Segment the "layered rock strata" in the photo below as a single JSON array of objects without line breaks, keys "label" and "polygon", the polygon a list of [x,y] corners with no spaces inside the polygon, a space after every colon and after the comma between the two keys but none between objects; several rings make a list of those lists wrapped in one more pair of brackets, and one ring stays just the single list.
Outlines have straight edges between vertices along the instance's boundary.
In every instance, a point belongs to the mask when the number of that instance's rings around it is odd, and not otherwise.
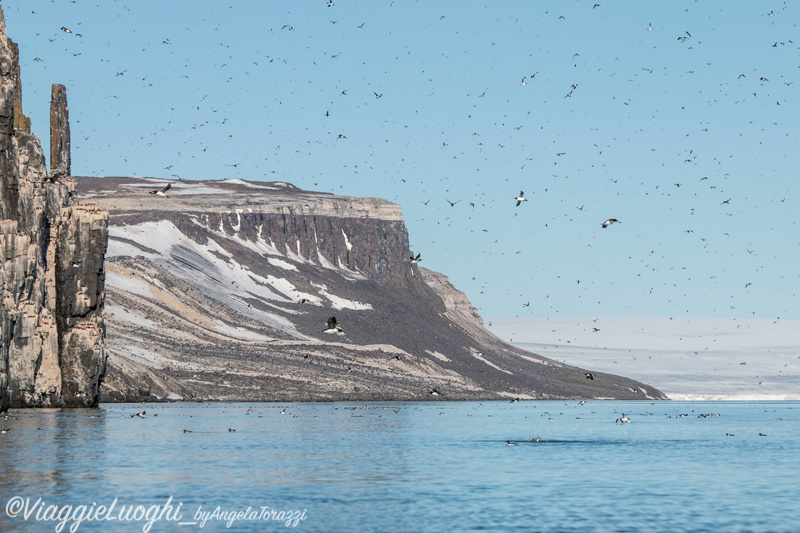
[{"label": "layered rock strata", "polygon": [[51,127],[57,146],[53,173],[48,173],[40,140],[30,133],[30,122],[22,112],[17,46],[7,38],[3,11],[0,5],[0,212],[0,281],[3,293],[0,308],[0,410],[10,407],[92,406],[98,404],[100,383],[105,370],[103,305],[105,294],[104,254],[107,246],[108,214],[94,206],[79,206],[74,181],[69,175],[69,131],[65,89],[54,85],[51,114],[57,118]]},{"label": "layered rock strata", "polygon": [[[302,190],[284,182],[172,180],[166,199],[149,193],[162,189],[168,181],[154,178],[78,177],[78,194],[110,212],[106,314],[109,372],[102,388],[102,401],[205,399],[237,401],[349,400],[422,400],[602,398],[659,399],[664,396],[653,388],[619,376],[594,372],[595,380],[586,379],[585,371],[509,346],[482,327],[482,320],[463,293],[456,290],[445,276],[427,270],[410,261],[409,238],[399,206],[385,200],[341,196]],[[340,335],[321,332],[332,315],[344,329]]]}]

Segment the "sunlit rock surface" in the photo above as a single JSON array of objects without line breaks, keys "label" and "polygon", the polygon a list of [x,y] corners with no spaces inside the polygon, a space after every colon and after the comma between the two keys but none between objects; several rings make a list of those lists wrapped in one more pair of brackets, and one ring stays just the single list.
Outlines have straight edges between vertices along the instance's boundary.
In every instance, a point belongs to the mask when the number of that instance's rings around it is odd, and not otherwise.
[{"label": "sunlit rock surface", "polygon": [[[60,150],[58,172],[48,174],[40,140],[30,133],[30,122],[22,113],[17,46],[6,38],[3,14],[0,6],[0,208],[0,232],[2,300],[0,315],[0,410],[8,407],[93,406],[99,402],[99,387],[105,367],[103,308],[104,296],[104,254],[106,249],[108,214],[93,206],[78,205],[74,180],[69,177],[69,155]],[[53,114],[67,118],[66,97],[62,85],[53,104]],[[69,126],[62,121],[52,126],[68,151]]]}]

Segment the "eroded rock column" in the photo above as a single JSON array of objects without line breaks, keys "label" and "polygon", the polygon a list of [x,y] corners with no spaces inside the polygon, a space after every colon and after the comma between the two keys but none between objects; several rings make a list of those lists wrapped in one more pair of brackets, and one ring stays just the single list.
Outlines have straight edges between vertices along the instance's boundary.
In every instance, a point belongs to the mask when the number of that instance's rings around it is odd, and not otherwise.
[{"label": "eroded rock column", "polygon": [[67,176],[71,175],[69,114],[68,109],[65,86],[60,84],[53,84],[51,90],[50,125],[50,150],[51,154],[50,167],[52,173]]}]

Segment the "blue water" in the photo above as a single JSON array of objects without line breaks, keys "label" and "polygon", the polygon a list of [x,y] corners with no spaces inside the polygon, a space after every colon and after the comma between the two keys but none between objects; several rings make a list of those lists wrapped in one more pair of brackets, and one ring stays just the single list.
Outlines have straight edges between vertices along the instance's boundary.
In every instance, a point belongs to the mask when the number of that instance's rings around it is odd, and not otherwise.
[{"label": "blue water", "polygon": [[[11,428],[0,437],[0,531],[56,531],[59,521],[80,531],[371,531],[426,532],[473,531],[612,532],[800,532],[800,402],[751,403],[607,402],[505,402],[253,404],[130,404],[57,412],[19,411],[0,419],[0,428]],[[251,513],[230,524],[214,517],[203,522],[202,512],[237,513],[251,507]],[[99,515],[95,521],[70,522],[80,504]],[[27,520],[13,508],[26,500],[34,512]],[[625,412],[632,422],[614,423]],[[262,507],[274,514],[257,517]],[[144,418],[130,416],[145,410]]]}]

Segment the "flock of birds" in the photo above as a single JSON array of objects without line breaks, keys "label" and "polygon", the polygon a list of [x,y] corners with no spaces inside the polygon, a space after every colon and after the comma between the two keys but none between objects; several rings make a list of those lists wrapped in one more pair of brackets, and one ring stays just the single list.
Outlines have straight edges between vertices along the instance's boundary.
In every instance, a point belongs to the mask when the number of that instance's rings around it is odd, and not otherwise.
[{"label": "flock of birds", "polygon": [[[720,417],[720,413],[711,412],[695,414],[693,410],[691,413],[687,412],[664,413],[664,419],[682,419],[695,418],[699,420]],[[264,418],[265,410],[272,409],[281,409],[279,415],[287,415],[291,418],[297,418],[296,414],[289,413],[285,407],[269,407],[262,409],[255,407],[248,407],[244,415],[255,415],[259,418]],[[507,439],[504,443],[508,446],[515,446],[522,443],[540,443],[545,444],[563,442],[558,440],[544,438],[537,436],[524,441]],[[343,406],[342,409],[349,410],[354,412],[359,409],[368,409],[384,411],[390,410],[397,414],[403,409],[397,406],[374,406],[368,407],[366,404],[362,406]],[[131,412],[123,408],[119,418],[147,419],[148,415],[146,410]],[[550,421],[555,420],[557,415],[567,415],[565,412],[556,413],[550,410],[554,404],[548,402],[544,411],[540,412],[539,416]],[[24,413],[6,413],[1,417],[7,422],[17,422],[26,417]],[[98,418],[113,414],[118,409],[112,408],[107,415],[99,413],[66,415],[70,417],[86,416],[90,418]],[[623,412],[615,420],[615,424],[631,424],[630,415]],[[0,429],[0,434],[4,435],[12,431],[13,427],[4,427]],[[651,411],[643,411],[639,416],[646,417],[655,416]],[[37,414],[26,414],[29,419],[36,419],[43,415]],[[187,434],[194,433],[196,429],[189,429],[183,428],[182,433]],[[178,417],[194,418],[195,415],[179,413]],[[228,427],[227,432],[232,433],[238,430],[234,427]],[[430,395],[437,396],[441,394],[434,388]],[[474,409],[484,408],[484,404],[480,401]],[[733,433],[725,432],[725,437],[735,437]],[[159,413],[151,413],[152,418],[157,419]],[[762,432],[758,432],[758,436],[767,437],[768,435]],[[517,403],[521,399],[515,398],[509,403]],[[587,402],[579,401],[578,406],[584,406]],[[359,418],[364,417],[353,413],[352,417]],[[440,411],[439,416],[444,415],[445,411]],[[42,427],[37,427],[37,431],[42,431]],[[316,410],[313,404],[309,409]],[[592,410],[590,414],[595,415],[596,411]],[[524,419],[531,419],[529,415]],[[777,420],[784,420],[781,416]],[[490,418],[495,414],[489,414]],[[580,414],[577,418],[583,418]],[[224,413],[225,409],[219,410]]]},{"label": "flock of birds", "polygon": [[[470,78],[465,72],[464,79],[449,80],[436,71],[440,64],[456,60],[448,46],[425,50],[428,54],[421,57],[419,47],[381,45],[375,50],[381,59],[350,49],[350,41],[364,38],[368,31],[378,32],[379,17],[370,17],[366,21],[343,17],[353,17],[350,7],[333,2],[319,4],[316,14],[324,12],[324,17],[337,13],[342,18],[324,22],[325,40],[311,32],[314,14],[281,13],[282,19],[269,19],[264,25],[264,40],[275,46],[259,48],[243,59],[230,53],[228,56],[213,56],[212,65],[227,74],[234,74],[226,82],[247,94],[249,85],[264,68],[284,68],[294,70],[281,73],[271,72],[269,78],[285,77],[289,85],[281,88],[274,96],[274,101],[262,99],[266,125],[264,137],[276,139],[275,151],[257,150],[258,154],[246,152],[227,163],[244,177],[257,177],[259,171],[284,174],[281,178],[292,180],[326,180],[340,187],[353,184],[350,191],[360,194],[355,186],[362,183],[366,174],[371,180],[384,178],[380,172],[386,172],[387,190],[398,191],[410,224],[427,224],[434,227],[425,237],[427,246],[436,245],[436,255],[432,251],[428,260],[442,262],[441,251],[446,246],[437,243],[452,242],[452,234],[443,228],[452,226],[460,230],[463,239],[464,229],[471,233],[501,234],[509,229],[488,221],[489,208],[496,202],[503,203],[493,196],[493,191],[502,190],[497,183],[501,178],[486,179],[488,167],[500,165],[503,160],[518,162],[520,172],[505,179],[512,182],[519,180],[531,184],[538,196],[540,190],[584,180],[589,173],[599,182],[604,182],[609,188],[626,181],[627,190],[615,195],[620,198],[639,196],[640,201],[646,195],[663,197],[666,202],[674,202],[678,188],[693,194],[693,200],[704,194],[725,194],[725,197],[713,197],[717,205],[736,206],[738,198],[726,190],[732,180],[724,171],[731,167],[719,166],[720,172],[697,177],[709,190],[692,190],[684,179],[677,179],[672,192],[666,191],[668,183],[642,181],[640,193],[629,191],[638,186],[631,176],[611,175],[607,154],[623,154],[623,141],[616,138],[615,130],[606,127],[592,114],[593,110],[576,106],[585,105],[584,95],[593,94],[599,103],[592,105],[599,109],[606,105],[615,108],[621,124],[625,125],[636,109],[641,110],[641,102],[634,101],[641,94],[636,91],[650,83],[648,76],[661,74],[665,83],[682,78],[682,83],[692,84],[701,77],[702,71],[712,71],[710,63],[702,67],[692,62],[707,52],[701,41],[710,34],[696,27],[713,23],[696,19],[702,8],[699,6],[665,8],[672,20],[661,20],[657,24],[642,19],[636,30],[625,30],[632,44],[622,57],[607,56],[608,50],[599,49],[595,55],[578,48],[581,41],[575,41],[575,44],[547,43],[540,37],[530,39],[530,47],[518,58],[526,61],[524,73],[516,71],[511,78],[505,71],[497,71],[496,76],[483,76],[488,70],[477,70],[478,63],[467,63],[474,68]],[[201,133],[217,128],[215,131],[225,131],[225,138],[236,142],[236,132],[226,129],[234,120],[235,107],[224,107],[214,94],[202,94],[186,104],[197,118],[186,128],[186,143],[196,149],[176,150],[177,154],[162,163],[164,169],[185,173],[186,163],[194,164],[204,157],[208,158],[213,147]],[[551,24],[572,24],[580,12],[581,24],[599,23],[605,25],[616,6],[577,3],[546,12],[546,8],[520,10],[520,18],[503,19],[507,11],[498,7],[496,18],[488,28],[481,28],[477,34],[489,52],[509,45],[499,41],[499,28],[514,38],[509,29],[525,35],[525,25],[537,20]],[[406,86],[389,84],[394,78],[383,76],[380,80],[377,76],[386,72],[386,64],[395,64],[411,70],[418,66],[423,74],[409,71],[412,79],[420,82],[436,105],[450,105],[436,98],[445,92],[441,80],[448,80],[447,100],[456,101],[456,92],[468,93],[457,97],[465,102],[448,108],[456,117],[451,125],[439,118],[441,122],[419,122],[431,105],[419,97],[417,108],[392,108],[387,112],[387,106],[395,105],[400,97],[412,101],[419,96]],[[639,260],[642,263],[640,276],[651,275],[654,283],[663,283],[665,290],[662,293],[648,284],[649,293],[654,295],[651,299],[664,298],[663,305],[675,306],[691,289],[681,289],[681,282],[689,282],[681,275],[697,267],[694,265],[672,271],[666,266],[672,258],[657,264],[656,258],[668,254],[658,249],[659,243],[648,249],[654,251],[651,257],[636,256],[627,265]],[[498,280],[492,278],[487,268],[481,266],[488,261],[477,261],[474,283],[463,287],[479,307],[487,306],[489,294],[493,299],[507,301],[506,296],[517,297],[513,292],[521,283],[501,286]],[[547,116],[562,117],[561,109],[557,113],[548,110],[559,105],[556,99],[576,108],[563,110],[565,120],[571,113],[582,113],[587,126],[595,126],[584,143],[588,148],[581,156],[585,163],[578,163],[567,172],[559,170],[575,162],[576,148],[566,138],[573,130],[554,125],[555,119]],[[485,254],[493,257],[513,257],[514,261],[508,263],[515,275],[529,275],[530,253],[523,248],[515,250],[512,248],[519,239],[509,239],[502,235],[492,242],[487,236],[479,245]],[[42,36],[50,39],[53,47],[65,43],[64,52],[81,54],[78,43],[88,45],[92,36],[86,24],[74,19],[61,26],[53,26],[49,35],[43,31]],[[739,82],[737,89],[753,91],[752,101],[768,91],[759,87],[775,87],[781,82],[790,86],[793,82],[788,76],[758,71],[758,65],[753,64],[754,74],[739,66],[731,79]],[[694,168],[704,159],[714,159],[715,165],[727,164],[728,154],[710,154],[710,148],[686,146],[686,153],[670,162],[670,156],[654,162],[663,167],[678,164],[675,173],[688,174],[685,169]],[[147,88],[159,86],[150,73],[143,70],[134,76],[135,66],[106,58],[110,74],[116,82]],[[654,51],[661,54],[665,45],[681,51],[682,61],[698,70],[678,71],[673,63],[640,65],[634,63],[639,57],[632,50]],[[287,163],[283,153],[300,162],[307,156],[320,159],[322,149],[334,160],[321,171],[319,177],[291,173],[293,163]],[[412,198],[420,194],[442,193],[448,206],[455,208],[452,212],[435,211],[433,223]],[[612,287],[621,285],[617,279],[601,278],[602,269],[595,269],[595,283],[583,283],[579,289],[559,285],[560,298],[580,298],[587,289],[597,291],[599,286]],[[185,37],[176,29],[176,35],[165,35],[152,43],[160,49],[156,51],[141,43],[143,54],[156,53],[159,56],[170,56]],[[413,137],[423,133],[415,128],[434,130],[439,135],[435,148],[425,149],[427,151],[418,159]],[[532,286],[538,285],[543,275],[560,285],[565,282],[559,278],[561,266],[538,257],[540,266],[537,269],[546,271],[528,280]],[[529,309],[531,313],[562,312],[554,302],[555,294],[536,295],[541,299]],[[527,137],[527,132],[544,131],[544,137],[557,146],[550,152],[554,172],[547,172],[545,164],[550,164],[537,145],[542,143],[540,136]],[[351,122],[349,116],[369,117],[384,129],[367,129],[367,135],[381,135],[375,139],[364,139],[364,134],[354,131],[361,118]],[[166,134],[161,131],[142,134],[142,146],[157,147]],[[727,95],[734,91],[721,80],[719,92],[724,92],[729,101],[724,104],[734,111],[744,100],[744,93],[735,100]],[[673,104],[680,106],[684,102],[657,100],[659,111],[652,117],[656,124]],[[618,214],[601,222],[602,229],[631,216],[621,212],[619,201],[612,207]],[[358,74],[338,74],[340,71],[329,66],[350,61],[359,66]],[[657,135],[666,140],[665,130],[647,129],[644,125],[627,136]],[[188,85],[194,81],[190,69],[168,73]],[[460,42],[468,32],[457,25],[471,24],[469,21],[457,19],[453,39]],[[789,39],[769,39],[770,51],[795,44]],[[436,18],[443,28],[450,28],[456,13],[446,13]],[[623,88],[624,94],[609,95],[605,101],[599,92],[609,87]],[[781,10],[764,11],[765,20],[771,24],[780,19]],[[511,100],[512,104],[504,106],[502,100],[515,93],[506,90],[513,88],[516,94],[525,93],[525,100]],[[179,109],[164,107],[168,124],[177,121]],[[304,84],[320,92],[316,100],[309,100],[301,84]],[[459,129],[470,126],[464,133],[476,141],[471,147],[462,139],[458,139]],[[309,63],[302,63],[295,50],[311,50]],[[296,119],[301,128],[278,129],[277,122],[291,123]],[[704,249],[713,248],[712,238],[703,235],[699,244]],[[493,122],[485,118],[487,105],[502,121]],[[678,219],[693,221],[691,217],[701,209],[692,208],[688,217],[670,217],[670,224]],[[389,165],[386,160],[387,154],[379,145],[384,145],[397,156]],[[530,202],[522,191],[515,199],[517,207]],[[291,140],[281,138],[279,132],[306,136]],[[686,131],[687,142],[695,142],[698,132]],[[428,151],[441,147],[442,157],[434,159]],[[744,285],[748,292],[759,287],[749,279]],[[646,159],[649,154],[638,154],[637,158],[616,157],[616,160]],[[586,199],[586,211],[590,211],[592,206],[587,196],[578,200],[579,205]],[[527,100],[537,103],[514,109],[513,106]],[[464,41],[464,53],[478,51]],[[709,97],[709,109],[723,104]],[[655,140],[650,152],[664,152]],[[151,191],[156,196],[167,197],[167,190]],[[563,65],[555,65],[549,58],[562,57]],[[700,122],[701,134],[707,133],[709,124]],[[487,226],[473,226],[481,216]],[[429,171],[420,160],[433,161]],[[313,137],[311,131],[325,132],[319,138]],[[468,159],[469,171],[458,163]],[[698,229],[687,226],[683,231],[694,233]],[[553,204],[552,194],[541,202]],[[339,150],[348,150],[346,156],[337,157]],[[451,195],[465,193],[473,196],[460,198]],[[205,24],[218,24],[222,36],[223,25],[204,20]],[[394,10],[407,9],[411,6],[392,6]],[[465,214],[463,209],[468,203],[473,209]],[[619,78],[629,78],[627,84],[619,84]],[[613,191],[606,191],[607,197],[615,200]],[[219,43],[233,50],[234,43]],[[392,136],[396,130],[410,135]],[[443,265],[444,270],[455,269],[455,265]],[[349,147],[358,144],[356,156]],[[554,226],[553,221],[541,220],[546,225]],[[536,233],[528,226],[528,237]],[[522,301],[529,300],[530,295],[521,295]],[[556,79],[564,79],[556,89]],[[583,204],[575,207],[585,213]],[[775,103],[786,106],[785,99]],[[354,94],[360,100],[352,104]],[[502,167],[505,176],[510,167]],[[586,241],[585,246],[592,247],[592,241]],[[452,159],[453,167],[444,164]],[[319,123],[310,122],[314,115]],[[718,284],[721,281],[709,280],[709,283]],[[369,34],[370,39],[382,34]],[[415,185],[413,192],[405,188]],[[518,233],[519,223],[512,230]],[[687,24],[677,29],[676,24]],[[476,89],[471,83],[480,83]],[[405,142],[405,151],[402,144],[392,143]],[[491,284],[493,290],[485,290]],[[568,201],[563,195],[561,202]],[[457,178],[458,186],[452,184]],[[530,174],[531,167],[537,168]],[[408,30],[422,29],[409,27]],[[633,165],[629,169],[634,174]],[[510,294],[500,294],[504,290]],[[72,144],[79,146],[81,141]]]}]

